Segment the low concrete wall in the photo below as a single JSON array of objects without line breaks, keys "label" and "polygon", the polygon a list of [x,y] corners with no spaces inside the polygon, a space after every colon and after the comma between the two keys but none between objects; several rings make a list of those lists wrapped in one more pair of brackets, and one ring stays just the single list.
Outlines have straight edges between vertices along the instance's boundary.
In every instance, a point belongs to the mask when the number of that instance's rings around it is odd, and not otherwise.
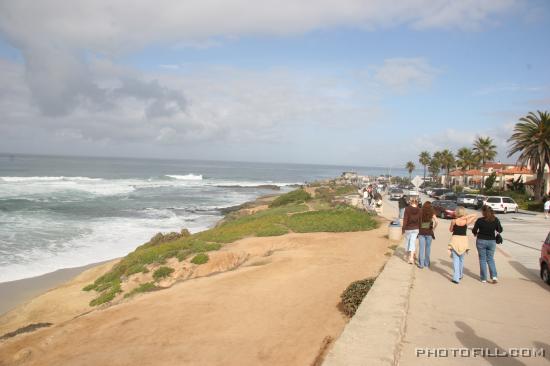
[{"label": "low concrete wall", "polygon": [[405,254],[403,248],[399,248],[389,261],[358,309],[355,315],[346,326],[344,330],[325,359],[323,366],[352,366],[397,365],[400,349],[400,343],[404,334],[410,291],[414,277],[414,266],[409,264],[403,259]]}]

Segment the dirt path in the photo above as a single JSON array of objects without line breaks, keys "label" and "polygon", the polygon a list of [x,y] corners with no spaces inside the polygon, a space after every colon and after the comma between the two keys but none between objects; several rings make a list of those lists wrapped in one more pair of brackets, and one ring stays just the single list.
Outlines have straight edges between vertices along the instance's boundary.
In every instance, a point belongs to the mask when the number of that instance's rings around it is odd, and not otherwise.
[{"label": "dirt path", "polygon": [[28,335],[20,335],[0,343],[0,365],[240,365],[312,365],[327,337],[337,338],[347,321],[337,309],[340,293],[353,281],[378,274],[387,258],[386,228],[383,224],[380,229],[367,232],[335,234],[326,233],[304,234],[291,234],[280,237],[244,239],[226,247],[231,251],[246,250],[253,253],[268,253],[269,256],[255,257],[236,270],[178,283],[169,289],[142,295],[130,301],[74,319]]}]

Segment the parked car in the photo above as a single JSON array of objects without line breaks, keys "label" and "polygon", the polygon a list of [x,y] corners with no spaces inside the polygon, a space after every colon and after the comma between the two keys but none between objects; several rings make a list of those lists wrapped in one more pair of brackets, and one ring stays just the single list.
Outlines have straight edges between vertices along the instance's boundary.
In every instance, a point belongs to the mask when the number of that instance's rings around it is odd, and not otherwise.
[{"label": "parked car", "polygon": [[391,200],[399,200],[404,194],[403,190],[398,188],[394,188],[389,191],[390,199]]},{"label": "parked car", "polygon": [[496,212],[501,212],[505,214],[509,212],[518,212],[519,208],[518,204],[510,197],[494,196],[489,196],[484,202],[484,204],[492,208]]},{"label": "parked car", "polygon": [[546,238],[542,245],[541,250],[541,255],[539,260],[540,266],[540,273],[541,279],[545,282],[550,285],[550,232]]},{"label": "parked car", "polygon": [[431,197],[435,198],[436,199],[441,199],[441,196],[447,193],[449,193],[453,192],[448,189],[444,188],[442,189],[435,189],[432,193]]},{"label": "parked car", "polygon": [[456,211],[457,207],[456,203],[452,201],[438,200],[439,201],[434,201],[432,202],[432,206],[434,209],[437,216],[443,219],[447,218],[451,219],[456,218]]},{"label": "parked car", "polygon": [[462,206],[465,207],[476,207],[477,205],[477,197],[476,195],[468,194],[462,194],[457,197],[457,204]]},{"label": "parked car", "polygon": [[482,195],[477,195],[476,197],[476,201],[475,208],[479,210],[480,209],[483,207],[485,200],[489,197]]},{"label": "parked car", "polygon": [[442,195],[441,195],[439,199],[441,200],[445,200],[452,201],[456,203],[457,201],[457,196],[455,193],[451,192],[447,193],[446,193]]}]

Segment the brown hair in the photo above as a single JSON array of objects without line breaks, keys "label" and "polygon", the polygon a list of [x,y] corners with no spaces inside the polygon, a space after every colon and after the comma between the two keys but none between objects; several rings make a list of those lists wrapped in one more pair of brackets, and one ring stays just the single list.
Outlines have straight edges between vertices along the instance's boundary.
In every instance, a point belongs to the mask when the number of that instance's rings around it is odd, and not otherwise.
[{"label": "brown hair", "polygon": [[423,222],[427,222],[431,220],[435,213],[435,212],[432,206],[431,202],[427,201],[423,203],[422,208],[422,220]]},{"label": "brown hair", "polygon": [[482,213],[483,217],[486,221],[491,222],[495,221],[496,217],[495,216],[492,208],[486,205],[485,204],[482,208]]}]

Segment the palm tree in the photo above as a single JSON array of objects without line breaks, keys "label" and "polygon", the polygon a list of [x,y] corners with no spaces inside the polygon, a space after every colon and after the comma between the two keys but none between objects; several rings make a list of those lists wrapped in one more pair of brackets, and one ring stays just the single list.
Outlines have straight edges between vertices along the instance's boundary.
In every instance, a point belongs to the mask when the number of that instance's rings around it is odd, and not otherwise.
[{"label": "palm tree", "polygon": [[537,110],[537,114],[530,112],[527,116],[520,118],[520,122],[516,123],[513,134],[507,141],[513,143],[508,153],[508,157],[519,152],[520,154],[516,162],[523,166],[528,166],[536,173],[537,177],[534,194],[536,200],[540,200],[543,194],[544,186],[543,181],[545,168],[550,165],[550,114],[548,111],[542,112]]},{"label": "palm tree", "polygon": [[455,166],[455,162],[454,155],[450,150],[446,149],[442,151],[441,151],[439,160],[442,168],[446,170],[446,182],[449,186],[450,188],[450,169]]},{"label": "palm tree", "polygon": [[426,169],[428,165],[429,165],[431,160],[431,156],[429,152],[427,151],[422,151],[419,155],[419,163],[423,166],[424,170],[424,178],[423,182],[425,182],[426,178]]},{"label": "palm tree", "polygon": [[414,163],[411,161],[410,161],[406,163],[406,169],[408,170],[409,176],[409,181],[412,181],[412,173],[415,169],[416,168]]},{"label": "palm tree", "polygon": [[[496,156],[497,152],[496,147],[493,143],[493,140],[489,137],[484,138],[482,137],[478,137],[474,142],[473,150],[477,156],[481,163],[481,167],[482,171],[485,166],[486,162],[493,160]],[[484,183],[484,173],[482,172],[482,179],[481,186],[483,191]]]},{"label": "palm tree", "polygon": [[434,180],[435,181],[439,180],[438,179],[438,175],[440,171],[441,163],[439,159],[438,158],[438,153],[434,153],[434,155],[431,160],[428,167],[429,172],[431,173]]},{"label": "palm tree", "polygon": [[475,155],[471,148],[464,147],[459,149],[456,155],[456,164],[462,172],[463,184],[465,180],[464,178],[466,169],[467,170],[473,169],[471,168],[475,166],[477,160]]}]

